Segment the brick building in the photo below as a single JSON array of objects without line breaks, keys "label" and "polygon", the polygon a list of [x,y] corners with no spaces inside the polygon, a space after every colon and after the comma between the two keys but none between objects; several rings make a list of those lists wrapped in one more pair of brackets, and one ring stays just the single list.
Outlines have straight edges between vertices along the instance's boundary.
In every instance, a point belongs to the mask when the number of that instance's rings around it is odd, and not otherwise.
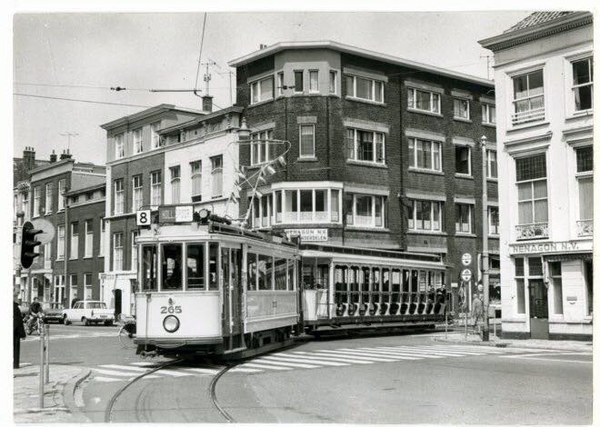
[{"label": "brick building", "polygon": [[533,13],[501,34],[480,41],[481,45],[494,53],[496,90],[498,105],[498,129],[500,188],[502,303],[502,321],[503,335],[521,338],[592,340],[593,300],[593,121],[593,15],[589,12],[552,11]]},{"label": "brick building", "polygon": [[[240,145],[240,164],[246,166],[246,176],[261,176],[261,183],[252,182],[242,192],[240,213],[251,207],[252,227],[293,230],[304,237],[303,241],[318,240],[322,247],[342,246],[436,253],[444,255],[448,268],[445,281],[457,290],[462,253],[470,253],[476,261],[471,267],[477,279],[477,255],[481,248],[482,153],[478,143],[483,135],[488,139],[488,177],[490,248],[492,255],[498,251],[497,216],[497,177],[495,143],[495,106],[493,83],[487,80],[330,41],[313,42],[281,42],[229,62],[237,71],[237,105],[244,107],[251,134],[251,143]],[[265,165],[275,167],[276,174],[264,174]],[[289,142],[263,142],[270,139]]]}]

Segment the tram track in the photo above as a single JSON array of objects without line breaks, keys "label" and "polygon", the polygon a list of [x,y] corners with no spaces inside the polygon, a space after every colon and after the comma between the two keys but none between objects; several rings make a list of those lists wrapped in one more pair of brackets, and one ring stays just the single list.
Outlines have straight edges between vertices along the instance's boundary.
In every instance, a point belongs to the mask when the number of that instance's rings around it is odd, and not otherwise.
[{"label": "tram track", "polygon": [[[119,398],[130,386],[143,378],[166,368],[180,364],[186,360],[184,359],[175,359],[177,360],[170,361],[149,370],[135,377],[124,385],[113,394],[105,410],[104,419],[104,423],[111,423],[112,419],[113,411],[115,404]],[[234,423],[236,422],[232,416],[224,409],[218,401],[216,394],[216,387],[219,380],[225,373],[237,365],[237,363],[231,363],[224,367],[217,373],[215,374],[210,383],[208,389],[208,396],[213,406],[225,419],[229,423]]]}]

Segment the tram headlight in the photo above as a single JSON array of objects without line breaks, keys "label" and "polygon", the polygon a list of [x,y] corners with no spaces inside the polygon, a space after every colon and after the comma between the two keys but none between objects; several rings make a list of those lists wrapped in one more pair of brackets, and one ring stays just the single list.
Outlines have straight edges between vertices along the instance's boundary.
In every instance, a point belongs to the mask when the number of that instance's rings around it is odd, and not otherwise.
[{"label": "tram headlight", "polygon": [[172,315],[169,315],[164,318],[163,322],[163,326],[166,331],[170,333],[173,333],[177,331],[180,325],[180,321],[179,320],[176,316]]}]

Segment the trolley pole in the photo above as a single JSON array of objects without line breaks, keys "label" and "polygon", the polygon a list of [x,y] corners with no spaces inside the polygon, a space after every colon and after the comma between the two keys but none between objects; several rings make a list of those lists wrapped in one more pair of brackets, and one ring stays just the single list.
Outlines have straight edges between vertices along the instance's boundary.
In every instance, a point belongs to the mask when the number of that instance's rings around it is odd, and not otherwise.
[{"label": "trolley pole", "polygon": [[482,341],[486,342],[489,341],[489,315],[488,311],[489,307],[489,264],[488,241],[488,221],[487,178],[487,153],[486,148],[487,138],[482,135],[480,142],[482,150],[482,254],[481,258],[482,262],[482,274],[483,296],[483,320]]}]

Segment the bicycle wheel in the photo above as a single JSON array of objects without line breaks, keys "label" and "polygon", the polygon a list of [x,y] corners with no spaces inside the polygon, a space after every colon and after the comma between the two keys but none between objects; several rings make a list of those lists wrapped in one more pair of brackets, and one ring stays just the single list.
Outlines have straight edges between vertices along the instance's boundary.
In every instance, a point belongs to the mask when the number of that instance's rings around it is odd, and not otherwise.
[{"label": "bicycle wheel", "polygon": [[120,327],[118,334],[118,338],[121,345],[124,349],[131,349],[135,348],[134,339],[135,335],[128,331],[125,325]]}]

